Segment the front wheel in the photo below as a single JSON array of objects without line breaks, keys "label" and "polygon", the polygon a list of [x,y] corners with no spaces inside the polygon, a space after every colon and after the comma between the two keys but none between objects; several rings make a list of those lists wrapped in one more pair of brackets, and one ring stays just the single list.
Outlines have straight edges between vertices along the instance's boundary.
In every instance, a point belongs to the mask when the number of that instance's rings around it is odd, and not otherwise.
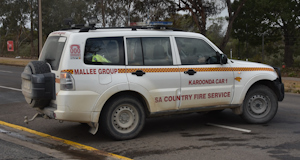
[{"label": "front wheel", "polygon": [[241,116],[243,119],[250,123],[254,123],[258,124],[262,123],[266,123],[272,119],[276,115],[278,107],[278,104],[277,97],[271,89],[266,86],[261,85],[257,85],[250,89],[245,98],[243,104],[243,112]]},{"label": "front wheel", "polygon": [[135,98],[131,96],[125,96],[125,95],[114,99],[108,102],[102,112],[100,118],[100,124],[101,128],[105,131],[106,134],[116,140],[124,140],[131,139],[135,137],[139,134],[143,127],[145,122],[145,114],[144,110],[140,101]]}]

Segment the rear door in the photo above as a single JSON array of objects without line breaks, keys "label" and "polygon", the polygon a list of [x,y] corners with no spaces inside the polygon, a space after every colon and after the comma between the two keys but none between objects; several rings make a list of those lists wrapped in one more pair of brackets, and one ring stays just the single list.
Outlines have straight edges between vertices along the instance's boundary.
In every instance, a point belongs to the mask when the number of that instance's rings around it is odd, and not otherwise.
[{"label": "rear door", "polygon": [[178,66],[174,66],[173,63],[174,57],[172,49],[170,41],[170,37],[126,37],[127,59],[127,64],[126,70],[130,89],[141,93],[148,98],[150,98],[149,102],[151,107],[150,110],[154,112],[169,110],[173,110],[177,109],[178,104],[176,98],[180,93],[180,77],[179,70]]},{"label": "rear door", "polygon": [[[126,76],[123,72],[125,69],[125,62],[124,41],[124,37],[94,37],[92,38],[87,38],[84,51],[84,66],[75,66],[76,68],[74,76],[79,82],[81,84],[78,89],[85,90],[89,90],[94,91],[100,94],[107,92],[117,92],[111,88],[118,86],[118,89],[122,90],[128,88]],[[101,57],[101,60],[96,58]],[[112,94],[114,93],[107,93]]]},{"label": "rear door", "polygon": [[[49,36],[46,41],[42,50],[41,54],[39,58],[40,61],[44,61],[48,63],[51,67],[52,71],[56,76],[56,82],[59,82],[60,71],[59,70],[59,66],[61,59],[63,53],[66,47],[66,42],[68,37],[64,34],[62,34],[62,36],[58,34],[55,34],[55,36]],[[60,89],[60,84],[58,83],[56,83],[56,92],[57,94]]]}]

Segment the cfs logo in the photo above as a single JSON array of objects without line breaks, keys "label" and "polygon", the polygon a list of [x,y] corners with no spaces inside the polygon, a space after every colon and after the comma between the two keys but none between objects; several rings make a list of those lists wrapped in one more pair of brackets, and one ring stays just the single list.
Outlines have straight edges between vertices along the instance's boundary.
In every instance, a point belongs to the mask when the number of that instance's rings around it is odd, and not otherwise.
[{"label": "cfs logo", "polygon": [[80,54],[81,50],[80,52],[80,46],[76,44],[74,44],[70,46],[71,59],[80,59]]}]

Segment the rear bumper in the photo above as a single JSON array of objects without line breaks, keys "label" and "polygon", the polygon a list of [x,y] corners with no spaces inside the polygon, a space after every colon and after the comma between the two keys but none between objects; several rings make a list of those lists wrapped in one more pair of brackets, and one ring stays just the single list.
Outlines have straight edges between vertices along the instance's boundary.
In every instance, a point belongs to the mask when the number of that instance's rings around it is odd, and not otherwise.
[{"label": "rear bumper", "polygon": [[66,111],[62,111],[56,110],[54,113],[56,117],[55,118],[55,119],[65,121],[70,121],[83,123],[87,123],[91,122],[92,113],[90,112],[80,112]]},{"label": "rear bumper", "polygon": [[48,118],[53,119],[65,121],[71,121],[76,122],[87,123],[91,122],[91,119],[93,112],[75,112],[67,110],[63,110],[63,111],[57,109],[56,107],[48,106],[41,110],[42,109],[37,109],[39,113],[41,113],[45,115],[47,115]]},{"label": "rear bumper", "polygon": [[69,121],[80,122],[85,123],[92,122],[92,118],[95,114],[94,109],[97,102],[99,98],[99,94],[94,92],[88,91],[60,91],[57,96],[56,99],[56,104],[53,104],[53,103],[49,106],[39,111],[51,118],[64,121]]}]

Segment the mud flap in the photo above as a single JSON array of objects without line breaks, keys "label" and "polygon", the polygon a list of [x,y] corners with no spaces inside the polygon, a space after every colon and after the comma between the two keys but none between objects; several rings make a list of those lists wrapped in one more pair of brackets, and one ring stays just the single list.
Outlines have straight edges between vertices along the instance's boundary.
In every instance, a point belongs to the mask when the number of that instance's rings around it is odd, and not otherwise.
[{"label": "mud flap", "polygon": [[87,124],[90,126],[89,132],[94,135],[97,133],[99,127],[99,123],[98,123],[91,122]]}]

